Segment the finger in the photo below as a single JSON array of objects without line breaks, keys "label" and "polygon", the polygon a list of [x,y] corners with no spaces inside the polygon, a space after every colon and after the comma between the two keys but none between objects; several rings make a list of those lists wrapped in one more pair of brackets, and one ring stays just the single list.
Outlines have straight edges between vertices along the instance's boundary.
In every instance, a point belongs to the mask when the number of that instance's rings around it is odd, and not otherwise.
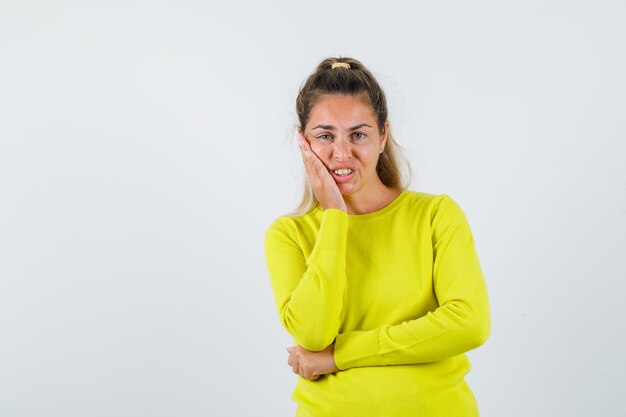
[{"label": "finger", "polygon": [[309,144],[305,136],[301,133],[299,133],[298,136],[299,136],[299,140],[300,146],[306,149]]},{"label": "finger", "polygon": [[329,175],[328,170],[325,164],[321,160],[312,150],[309,146],[308,149],[304,148],[301,149],[307,171],[323,178],[324,176]]},{"label": "finger", "polygon": [[316,170],[317,174],[321,177],[326,176],[330,176],[328,169],[318,158],[315,159],[318,159],[317,162],[313,162],[313,165]]},{"label": "finger", "polygon": [[322,161],[312,148],[310,142],[307,140],[303,140],[303,148],[306,153],[306,154],[310,159],[313,162],[318,163],[323,165]]},{"label": "finger", "polygon": [[299,369],[299,373],[302,378],[313,381],[319,377],[320,376],[313,372],[312,371],[311,367],[306,365],[307,364],[300,364]]},{"label": "finger", "polygon": [[298,135],[300,142],[300,144],[304,146],[308,145],[308,141],[304,133],[300,130],[298,131]]},{"label": "finger", "polygon": [[316,161],[322,164],[322,163],[318,156],[312,148],[310,142],[304,135],[300,134],[300,144],[301,148],[306,156],[312,161]]},{"label": "finger", "polygon": [[302,151],[306,156],[309,156],[311,149],[310,145],[308,141],[303,134],[299,133],[299,144]]},{"label": "finger", "polygon": [[324,164],[320,158],[313,150],[307,142],[307,149],[306,147],[307,156],[310,160],[314,167],[315,166],[317,170],[322,169],[324,169],[322,170],[327,171],[326,165]]},{"label": "finger", "polygon": [[[306,175],[311,184],[314,188],[322,181],[320,174],[323,165],[315,155],[301,147],[302,158],[305,169]],[[318,166],[322,164],[322,167]]]},{"label": "finger", "polygon": [[290,350],[288,349],[289,352],[288,363],[290,366],[294,363],[295,353],[292,347]]},{"label": "finger", "polygon": [[309,150],[301,143],[300,147],[301,155],[304,164],[307,171],[309,170],[313,163],[313,155],[311,151]]},{"label": "finger", "polygon": [[308,380],[310,376],[308,371],[307,370],[305,366],[301,366],[299,370],[300,372],[300,376],[304,377],[303,378]]}]

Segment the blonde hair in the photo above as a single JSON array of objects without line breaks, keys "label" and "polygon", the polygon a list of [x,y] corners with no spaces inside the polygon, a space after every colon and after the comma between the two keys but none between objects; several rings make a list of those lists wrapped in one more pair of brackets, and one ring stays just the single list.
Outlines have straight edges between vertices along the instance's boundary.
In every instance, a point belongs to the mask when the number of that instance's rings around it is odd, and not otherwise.
[{"label": "blonde hair", "polygon": [[[296,100],[296,111],[300,123],[300,127],[303,131],[309,119],[311,110],[319,97],[324,94],[339,94],[355,96],[362,94],[366,94],[376,117],[379,129],[381,134],[385,132],[385,124],[388,119],[388,112],[386,99],[383,91],[371,72],[358,60],[351,58],[328,58],[322,61],[301,87]],[[379,158],[376,168],[377,173],[383,184],[389,187],[401,190],[407,188],[410,175],[410,166],[402,154],[400,147],[389,130],[385,147]],[[299,216],[307,213],[319,204],[308,181],[305,179],[303,194],[300,204],[290,215]],[[403,176],[400,166],[401,161],[405,167],[407,175]],[[335,65],[340,63],[344,65]]]}]

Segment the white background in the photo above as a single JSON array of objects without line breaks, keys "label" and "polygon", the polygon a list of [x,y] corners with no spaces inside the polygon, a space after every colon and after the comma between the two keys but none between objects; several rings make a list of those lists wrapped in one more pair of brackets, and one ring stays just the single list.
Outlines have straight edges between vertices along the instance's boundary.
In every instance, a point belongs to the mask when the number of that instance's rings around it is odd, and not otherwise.
[{"label": "white background", "polygon": [[474,368],[468,377],[484,417],[624,415],[623,396],[626,257],[626,30],[624,1],[314,1],[217,2],[195,1],[56,1],[0,0],[0,417],[199,416],[290,416],[296,408],[289,398],[296,379],[286,364],[289,337],[277,318],[261,245],[267,225],[296,204],[303,175],[292,134],[296,124],[294,104],[299,85],[323,57],[337,55],[357,57],[375,73],[389,96],[391,125],[415,169],[412,189],[452,195],[465,210],[473,230],[491,296],[493,327],[490,341],[470,355]]}]

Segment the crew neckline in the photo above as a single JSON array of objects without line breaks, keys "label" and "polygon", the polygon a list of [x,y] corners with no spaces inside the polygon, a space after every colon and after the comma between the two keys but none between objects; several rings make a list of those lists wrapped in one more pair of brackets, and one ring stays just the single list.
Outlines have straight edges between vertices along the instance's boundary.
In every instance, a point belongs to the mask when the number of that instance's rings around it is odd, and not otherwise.
[{"label": "crew neckline", "polygon": [[399,204],[402,199],[408,194],[408,190],[401,190],[401,192],[388,204],[380,209],[370,213],[358,214],[348,214],[348,217],[352,220],[364,220],[383,215],[390,211]]}]

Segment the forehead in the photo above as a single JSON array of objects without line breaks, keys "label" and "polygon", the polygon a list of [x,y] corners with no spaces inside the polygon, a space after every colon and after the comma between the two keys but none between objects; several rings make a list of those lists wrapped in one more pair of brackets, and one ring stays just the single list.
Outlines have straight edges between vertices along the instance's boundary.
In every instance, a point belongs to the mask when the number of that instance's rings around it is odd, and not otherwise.
[{"label": "forehead", "polygon": [[322,94],[316,100],[311,110],[308,125],[319,124],[331,125],[340,128],[346,125],[353,126],[362,123],[367,123],[373,126],[377,124],[373,109],[366,94],[354,95]]}]

